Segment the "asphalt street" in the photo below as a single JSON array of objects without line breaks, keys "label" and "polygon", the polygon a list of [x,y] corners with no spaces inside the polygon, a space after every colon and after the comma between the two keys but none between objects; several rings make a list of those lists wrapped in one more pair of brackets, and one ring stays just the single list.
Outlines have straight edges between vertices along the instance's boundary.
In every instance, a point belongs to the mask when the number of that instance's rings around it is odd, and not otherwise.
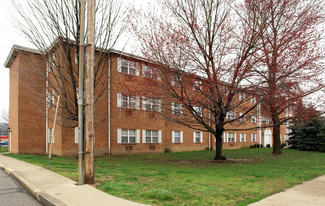
[{"label": "asphalt street", "polygon": [[40,203],[23,188],[17,181],[1,169],[0,170],[0,206],[41,206],[42,204]]}]

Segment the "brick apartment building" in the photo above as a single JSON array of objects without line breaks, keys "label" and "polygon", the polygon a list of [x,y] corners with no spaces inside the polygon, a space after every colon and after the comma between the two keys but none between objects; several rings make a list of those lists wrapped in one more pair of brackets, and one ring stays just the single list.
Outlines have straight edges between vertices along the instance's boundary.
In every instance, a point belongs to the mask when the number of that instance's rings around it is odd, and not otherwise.
[{"label": "brick apartment building", "polygon": [[[167,149],[173,152],[182,151],[204,150],[208,148],[215,148],[215,143],[213,135],[207,132],[196,131],[187,127],[170,121],[163,117],[160,112],[165,109],[161,107],[161,100],[149,98],[146,94],[138,91],[146,78],[150,78],[146,72],[147,63],[144,59],[124,52],[111,50],[106,53],[107,64],[102,68],[104,72],[102,83],[106,85],[103,98],[95,107],[95,140],[94,145],[95,155],[109,155],[147,153],[162,153]],[[48,104],[47,96],[54,93],[46,82],[34,75],[29,63],[33,58],[33,62],[46,71],[47,66],[45,61],[37,50],[14,45],[4,65],[10,69],[10,93],[9,126],[11,130],[9,137],[10,150],[14,153],[35,154],[47,154],[49,150],[49,139],[53,121],[54,110],[55,98]],[[255,143],[272,145],[272,129],[266,126],[271,124],[270,119],[261,115],[261,111],[257,109],[255,115],[248,118],[239,120],[238,128],[242,129],[255,127],[258,129],[232,132],[225,131],[223,148],[227,149],[247,147]],[[59,114],[59,122],[56,126],[52,153],[61,156],[76,156],[78,148],[78,128],[70,125],[77,125]],[[26,75],[31,77],[43,93],[40,98],[35,98],[35,92],[28,87],[23,80]],[[287,135],[287,128],[282,124],[281,129],[281,142],[285,142]],[[235,113],[229,113],[226,118],[232,118],[236,115],[240,115],[240,110]],[[171,112],[181,109],[171,104]]]}]

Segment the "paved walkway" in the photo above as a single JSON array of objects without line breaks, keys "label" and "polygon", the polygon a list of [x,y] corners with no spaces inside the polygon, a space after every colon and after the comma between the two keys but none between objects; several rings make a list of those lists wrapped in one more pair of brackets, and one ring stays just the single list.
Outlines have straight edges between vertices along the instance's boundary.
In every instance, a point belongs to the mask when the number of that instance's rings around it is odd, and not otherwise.
[{"label": "paved walkway", "polygon": [[14,177],[38,200],[45,205],[72,206],[93,205],[102,206],[142,206],[143,204],[133,202],[110,195],[88,185],[84,185],[78,186],[76,182],[62,176],[44,168],[15,159],[0,154],[0,168],[4,169],[9,174]]},{"label": "paved walkway", "polygon": [[[45,205],[72,206],[91,205],[102,206],[100,205],[121,206],[143,206],[141,204],[118,198],[103,192],[91,186],[87,185],[78,186],[76,182],[43,168],[18,160],[2,155],[0,155],[0,169],[3,169],[12,176],[16,178],[33,196]],[[325,206],[325,174],[315,179],[289,189],[283,192],[275,194],[258,202],[251,204],[251,206],[303,206]]]},{"label": "paved walkway", "polygon": [[325,175],[324,175],[310,181],[304,182],[304,183],[288,189],[283,192],[278,193],[268,197],[258,202],[252,204],[249,206],[325,206]]}]

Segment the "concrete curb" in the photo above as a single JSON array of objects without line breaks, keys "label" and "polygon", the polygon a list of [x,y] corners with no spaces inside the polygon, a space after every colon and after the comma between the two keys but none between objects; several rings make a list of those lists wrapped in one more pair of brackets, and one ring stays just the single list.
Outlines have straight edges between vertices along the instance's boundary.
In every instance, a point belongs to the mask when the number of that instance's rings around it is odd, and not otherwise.
[{"label": "concrete curb", "polygon": [[21,175],[17,172],[10,168],[7,168],[5,165],[1,164],[0,165],[0,169],[2,169],[20,183],[29,193],[45,206],[55,206],[57,205],[68,206],[59,200],[51,196],[46,194],[46,193],[31,182],[26,179]]}]

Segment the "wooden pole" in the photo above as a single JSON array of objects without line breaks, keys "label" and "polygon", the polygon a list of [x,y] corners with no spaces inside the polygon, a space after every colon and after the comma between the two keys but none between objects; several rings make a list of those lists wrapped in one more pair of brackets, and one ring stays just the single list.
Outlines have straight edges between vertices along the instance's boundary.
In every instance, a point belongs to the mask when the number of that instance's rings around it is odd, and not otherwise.
[{"label": "wooden pole", "polygon": [[85,183],[90,184],[94,184],[95,181],[94,176],[94,64],[95,52],[94,54],[95,48],[95,0],[88,0],[87,12],[87,37],[86,58],[86,62],[85,85],[85,100],[86,104],[85,109],[85,179]]},{"label": "wooden pole", "polygon": [[85,0],[81,0],[80,3],[80,32],[79,53],[79,86],[78,93],[79,91],[78,108],[78,141],[78,184],[80,185],[84,184],[84,67],[85,47],[84,40],[85,40],[84,36],[85,30]]},{"label": "wooden pole", "polygon": [[50,166],[51,154],[53,142],[54,134],[56,123],[57,115],[59,106],[60,96],[59,94],[57,101],[56,110],[54,120],[51,134],[50,139],[50,148],[49,152],[48,165],[48,170]]}]

